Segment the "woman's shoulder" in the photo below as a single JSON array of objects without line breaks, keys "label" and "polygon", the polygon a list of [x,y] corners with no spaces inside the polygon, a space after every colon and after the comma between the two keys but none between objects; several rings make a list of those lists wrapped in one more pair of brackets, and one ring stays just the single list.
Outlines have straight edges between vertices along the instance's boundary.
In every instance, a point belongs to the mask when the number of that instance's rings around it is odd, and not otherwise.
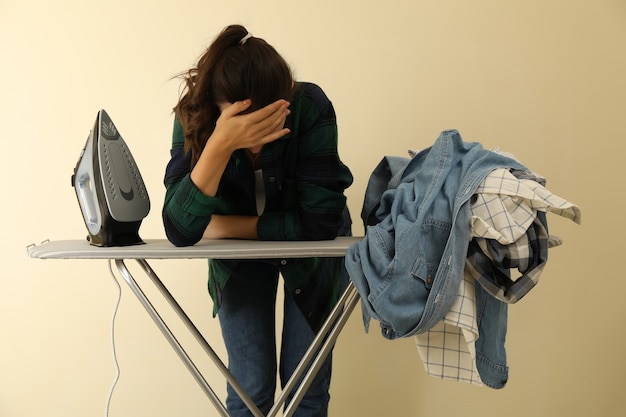
[{"label": "woman's shoulder", "polygon": [[316,84],[311,82],[297,81],[295,87],[295,91],[294,100],[301,100],[310,106],[316,108],[321,114],[333,109],[332,103],[322,88]]}]

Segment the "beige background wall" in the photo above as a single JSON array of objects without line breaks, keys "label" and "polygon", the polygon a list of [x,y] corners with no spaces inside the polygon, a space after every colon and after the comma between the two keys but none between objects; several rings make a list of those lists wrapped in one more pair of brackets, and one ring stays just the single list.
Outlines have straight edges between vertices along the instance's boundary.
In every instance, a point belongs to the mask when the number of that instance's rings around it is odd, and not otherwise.
[{"label": "beige background wall", "polygon": [[[349,196],[358,235],[363,231],[358,218],[367,178],[382,155],[404,155],[407,149],[429,147],[442,129],[458,128],[465,139],[515,153],[527,166],[547,176],[549,190],[581,205],[583,226],[549,215],[551,232],[564,237],[565,245],[553,251],[539,286],[528,297],[511,307],[507,345],[511,380],[505,390],[495,391],[427,377],[411,339],[387,343],[375,329],[366,336],[358,313],[353,316],[336,349],[331,416],[464,416],[554,417],[623,416],[626,363],[623,221],[626,95],[626,3],[622,0],[435,1],[411,0],[378,2],[348,1],[180,1],[0,0],[0,115],[2,147],[0,167],[3,186],[0,297],[0,415],[10,417],[65,417],[102,415],[115,372],[110,350],[110,322],[117,290],[104,261],[43,261],[26,258],[26,245],[48,239],[78,239],[86,235],[69,177],[98,110],[105,107],[131,148],[147,184],[153,207],[141,230],[142,237],[161,238],[160,207],[164,192],[161,182],[168,156],[172,115],[179,85],[171,77],[191,66],[213,36],[226,25],[237,21],[274,44],[292,65],[299,79],[318,82],[333,100],[339,118],[342,155],[357,177]],[[115,334],[121,377],[111,403],[110,416],[215,416],[208,401],[129,291],[124,288]],[[210,320],[204,261],[162,262],[153,265],[201,328],[222,349],[216,321]],[[221,380],[202,358],[200,364],[223,393]],[[182,331],[180,339],[189,346],[189,337]]]}]

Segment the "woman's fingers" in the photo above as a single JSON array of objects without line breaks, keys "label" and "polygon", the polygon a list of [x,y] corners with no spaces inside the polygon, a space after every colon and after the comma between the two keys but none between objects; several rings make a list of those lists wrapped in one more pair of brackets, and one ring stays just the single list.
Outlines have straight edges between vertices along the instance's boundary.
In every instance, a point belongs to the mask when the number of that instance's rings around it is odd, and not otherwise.
[{"label": "woman's fingers", "polygon": [[239,114],[249,108],[251,104],[251,100],[247,99],[246,100],[238,101],[231,104],[225,107],[221,113],[221,117],[230,118],[235,116]]},{"label": "woman's fingers", "polygon": [[262,121],[277,115],[280,115],[288,111],[290,103],[285,100],[281,99],[270,104],[247,115],[255,123],[263,122]]},{"label": "woman's fingers", "polygon": [[240,113],[249,108],[251,104],[250,100],[245,100],[234,103],[224,108],[217,123],[224,122],[223,128],[230,133],[229,135],[236,143],[235,148],[245,148],[254,147],[268,143],[277,139],[289,133],[289,129],[284,128],[285,121],[290,112],[288,108],[291,103],[281,99],[262,108],[253,112],[241,115]]},{"label": "woman's fingers", "polygon": [[261,130],[262,136],[266,137],[265,143],[279,138],[290,132],[284,127],[285,123],[290,111],[288,108],[289,104],[287,101],[279,105],[275,110],[261,121],[259,122],[259,126],[264,126]]}]

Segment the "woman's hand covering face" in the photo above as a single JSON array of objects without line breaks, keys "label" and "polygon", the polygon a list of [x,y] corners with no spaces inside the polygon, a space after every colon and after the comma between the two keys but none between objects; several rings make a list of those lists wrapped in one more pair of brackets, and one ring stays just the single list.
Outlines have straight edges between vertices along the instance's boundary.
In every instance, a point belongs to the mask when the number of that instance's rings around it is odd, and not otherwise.
[{"label": "woman's hand covering face", "polygon": [[284,127],[286,119],[290,112],[288,108],[291,103],[281,99],[253,112],[241,114],[251,106],[251,100],[245,100],[233,103],[220,103],[221,114],[217,121],[212,139],[219,138],[231,151],[244,148],[249,149],[255,153],[259,151],[263,145],[278,139],[289,133],[289,129]]}]

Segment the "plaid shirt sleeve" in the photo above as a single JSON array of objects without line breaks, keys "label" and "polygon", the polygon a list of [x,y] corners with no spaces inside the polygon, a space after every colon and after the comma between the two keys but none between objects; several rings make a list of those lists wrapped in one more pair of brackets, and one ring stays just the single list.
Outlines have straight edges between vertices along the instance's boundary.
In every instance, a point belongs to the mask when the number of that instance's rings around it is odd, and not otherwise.
[{"label": "plaid shirt sleeve", "polygon": [[172,141],[171,158],[167,166],[164,181],[166,188],[165,200],[162,213],[163,221],[167,237],[175,246],[187,246],[195,244],[200,240],[214,210],[217,198],[205,196],[193,183],[190,178],[190,169],[191,163],[190,156],[184,153],[184,138],[182,124],[176,119],[174,125]]}]

